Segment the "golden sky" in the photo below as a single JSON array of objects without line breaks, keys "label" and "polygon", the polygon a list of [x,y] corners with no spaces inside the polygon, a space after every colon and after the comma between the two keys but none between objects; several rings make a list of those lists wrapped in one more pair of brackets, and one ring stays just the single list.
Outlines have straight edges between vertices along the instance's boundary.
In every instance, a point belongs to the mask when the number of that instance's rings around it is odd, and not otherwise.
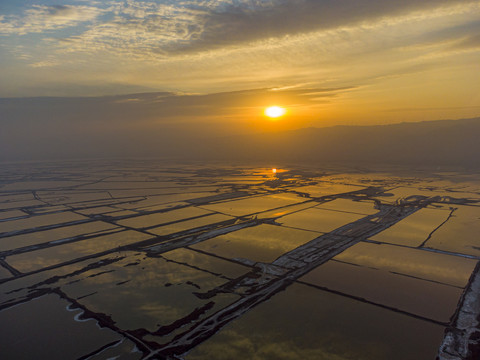
[{"label": "golden sky", "polygon": [[[41,0],[35,1],[3,0],[0,6],[0,97],[99,97],[111,107],[137,103],[136,114],[145,126],[192,123],[222,124],[240,132],[289,129],[311,126],[319,127],[340,124],[377,124],[397,122],[474,117],[480,114],[480,1],[446,0],[203,0],[111,1],[81,0],[59,1]],[[264,108],[271,105],[287,107],[288,114],[274,122],[263,117]],[[132,95],[108,98],[101,96],[153,93],[157,95]]]}]

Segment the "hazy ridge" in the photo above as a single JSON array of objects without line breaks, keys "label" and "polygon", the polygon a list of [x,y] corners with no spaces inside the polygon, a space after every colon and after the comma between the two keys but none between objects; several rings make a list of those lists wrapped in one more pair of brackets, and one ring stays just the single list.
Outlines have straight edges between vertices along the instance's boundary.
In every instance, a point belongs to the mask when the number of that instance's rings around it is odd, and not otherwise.
[{"label": "hazy ridge", "polygon": [[[288,131],[234,135],[235,131],[224,127],[212,131],[211,127],[193,126],[176,122],[153,123],[145,120],[157,114],[164,104],[167,110],[172,112],[185,105],[182,98],[173,97],[179,103],[170,109],[165,103],[123,102],[134,95],[109,98],[46,98],[0,99],[0,161],[65,159],[76,158],[135,158],[142,157],[172,159],[180,161],[196,160],[203,161],[248,162],[254,161],[311,163],[315,162],[449,166],[480,167],[480,118],[415,122],[369,126],[338,126],[319,128],[314,127]],[[141,95],[142,99],[158,98],[159,93]],[[167,93],[161,93],[164,97],[172,96]]]},{"label": "hazy ridge", "polygon": [[325,128],[307,128],[291,131],[225,138],[207,147],[202,155],[206,157],[251,160],[255,159],[315,162],[316,161],[380,163],[427,165],[437,165],[480,166],[480,117],[470,119],[427,121],[421,122],[371,126],[337,126]]}]

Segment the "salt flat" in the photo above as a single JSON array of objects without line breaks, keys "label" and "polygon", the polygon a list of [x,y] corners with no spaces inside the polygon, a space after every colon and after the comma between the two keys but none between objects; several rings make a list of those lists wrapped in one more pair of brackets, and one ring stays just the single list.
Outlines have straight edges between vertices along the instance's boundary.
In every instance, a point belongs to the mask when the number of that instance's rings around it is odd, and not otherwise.
[{"label": "salt flat", "polygon": [[275,173],[266,167],[196,164],[175,164],[153,161],[114,163],[39,163],[29,166],[4,165],[0,179],[0,347],[7,358],[26,359],[36,358],[63,359],[66,352],[73,358],[92,359],[202,359],[281,358],[287,354],[289,359],[434,359],[440,347],[445,347],[444,331],[455,331],[465,301],[462,294],[471,293],[480,258],[478,232],[480,205],[479,180],[472,174],[453,172],[388,172],[318,169],[284,166]]}]

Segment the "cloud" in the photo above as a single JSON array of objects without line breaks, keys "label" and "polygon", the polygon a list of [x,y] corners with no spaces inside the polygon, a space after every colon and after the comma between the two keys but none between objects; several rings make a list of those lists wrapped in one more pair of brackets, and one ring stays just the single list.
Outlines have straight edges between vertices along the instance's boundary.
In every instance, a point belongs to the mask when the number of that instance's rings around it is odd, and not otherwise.
[{"label": "cloud", "polygon": [[[136,86],[145,90],[179,90],[206,93],[307,83],[312,87],[339,88],[353,84],[368,85],[383,80],[388,76],[404,76],[404,69],[420,69],[426,71],[460,61],[461,53],[476,50],[480,5],[478,1],[416,0],[361,0],[196,0],[118,1],[106,0],[101,2],[88,1],[76,2],[77,6],[32,6],[20,15],[0,15],[0,38],[5,43],[3,55],[15,72],[4,69],[13,90],[3,90],[2,94],[9,96],[20,94],[65,94],[65,88],[72,94],[92,94],[83,89],[97,87],[95,94],[128,93],[120,86],[112,90],[106,86],[113,83]],[[317,95],[327,101],[333,97],[333,93]],[[32,91],[43,86],[57,91]]]},{"label": "cloud", "polygon": [[[60,39],[64,51],[73,52],[82,51],[91,53],[101,49],[114,51],[121,54],[137,57],[157,57],[203,52],[218,49],[230,48],[272,39],[287,39],[303,34],[355,26],[365,29],[374,24],[390,24],[414,17],[427,19],[432,17],[465,12],[479,6],[475,2],[464,0],[457,1],[452,5],[451,1],[443,0],[429,0],[423,1],[367,0],[360,2],[352,0],[337,2],[329,0],[275,0],[265,1],[243,0],[198,1],[188,0],[181,1],[145,2],[128,0],[124,2],[114,2],[108,3],[109,20],[89,26],[87,30],[78,35]],[[31,10],[38,12],[45,7]]]},{"label": "cloud", "polygon": [[[103,129],[131,127],[133,118],[135,126],[143,124],[148,125],[171,124],[175,126],[183,119],[187,119],[194,126],[204,127],[205,122],[223,122],[226,116],[237,113],[237,121],[242,122],[246,113],[251,117],[262,113],[265,106],[275,103],[288,107],[298,104],[315,104],[318,97],[334,97],[346,92],[356,90],[355,86],[336,88],[314,88],[275,90],[269,88],[207,94],[185,94],[169,92],[157,92],[112,96],[90,97],[45,97],[0,99],[0,113],[4,125],[24,127],[47,127],[55,128],[56,124],[72,129],[88,129],[92,126]],[[225,128],[235,125],[233,123],[225,124]]]},{"label": "cloud", "polygon": [[[283,38],[308,33],[355,26],[366,26],[371,22],[385,21],[390,22],[412,13],[419,12],[424,17],[430,17],[440,10],[443,14],[456,7],[455,11],[462,11],[462,5],[472,1],[457,1],[453,7],[450,1],[441,0],[417,1],[411,0],[399,2],[392,0],[379,1],[375,0],[368,0],[360,2],[354,0],[338,2],[326,0],[277,0],[264,2],[256,1],[238,1],[211,8],[193,15],[195,26],[189,27],[187,23],[183,24],[179,23],[184,38],[190,41],[173,41],[164,45],[161,50],[174,53],[179,52],[202,51],[208,49],[221,48],[275,38]],[[430,12],[424,13],[425,8]]]},{"label": "cloud", "polygon": [[26,10],[23,17],[17,16],[4,16],[0,17],[0,34],[13,34],[24,35],[30,33],[41,33],[47,31],[62,29],[68,27],[74,26],[80,23],[91,21],[98,17],[104,10],[96,7],[86,6],[54,5],[50,6],[42,5],[33,5],[31,9]]},{"label": "cloud", "polygon": [[[189,67],[195,71],[204,71],[199,67],[223,65],[219,62],[228,62],[231,69],[240,66],[248,73],[254,73],[255,69],[245,69],[255,61],[261,68],[265,61],[270,62],[272,69],[278,66],[291,68],[298,72],[298,64],[336,62],[340,57],[343,61],[366,53],[384,52],[388,49],[410,46],[421,41],[433,41],[427,37],[430,29],[421,27],[428,23],[435,27],[451,28],[451,17],[461,17],[480,9],[478,2],[460,0],[453,3],[447,0],[405,1],[384,0],[346,1],[318,0],[226,0],[138,1],[126,0],[99,3],[90,1],[78,6],[59,5],[55,6],[36,5],[25,11],[22,16],[0,16],[0,34],[15,34],[44,33],[43,40],[30,47],[22,56],[35,58],[29,63],[32,68],[56,67],[87,60],[92,56],[98,56],[99,62],[121,57],[123,62],[157,63],[161,66],[184,59],[196,59],[196,63]],[[75,30],[72,36],[58,30],[72,26]],[[81,61],[77,54],[85,57]],[[248,85],[256,88],[259,84]],[[223,78],[230,76],[224,73]]]},{"label": "cloud", "polygon": [[[87,97],[58,97],[8,98],[0,99],[0,118],[2,130],[0,134],[0,161],[16,158],[43,158],[62,156],[111,156],[152,156],[182,153],[186,156],[195,151],[197,145],[209,142],[213,137],[256,132],[266,121],[262,114],[265,107],[274,104],[282,105],[290,109],[300,103],[315,104],[318,94],[332,97],[354,88],[336,88],[314,89],[288,89],[284,90],[258,89],[202,95],[167,92],[144,93],[115,96]],[[297,127],[304,123],[293,120],[290,124],[287,122],[283,125]]]},{"label": "cloud", "polygon": [[473,35],[471,36],[467,36],[461,39],[455,44],[454,43],[453,48],[458,49],[480,49],[480,35]]}]

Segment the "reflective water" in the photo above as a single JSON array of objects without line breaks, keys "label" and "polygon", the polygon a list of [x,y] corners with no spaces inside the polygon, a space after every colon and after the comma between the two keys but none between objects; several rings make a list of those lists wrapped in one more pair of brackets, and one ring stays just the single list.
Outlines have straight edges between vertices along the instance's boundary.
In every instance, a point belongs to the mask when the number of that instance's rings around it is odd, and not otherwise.
[{"label": "reflective water", "polygon": [[253,196],[246,199],[243,199],[218,203],[210,205],[203,206],[203,208],[234,216],[240,216],[258,213],[261,212],[290,205],[304,201],[304,199],[292,194],[275,194],[277,195],[257,196]]},{"label": "reflective water", "polygon": [[291,287],[224,328],[214,337],[197,347],[186,356],[187,360],[198,359],[290,359],[294,360],[311,359],[340,360],[347,359],[372,360],[434,359],[436,352],[436,347],[443,335],[443,327],[357,301],[298,284]]},{"label": "reflective water", "polygon": [[366,215],[351,213],[347,213],[316,208],[312,208],[282,217],[278,221],[281,225],[326,233],[336,229],[342,226],[360,219]]},{"label": "reflective water", "polygon": [[340,211],[345,212],[349,212],[366,215],[376,214],[379,210],[374,207],[374,202],[368,201],[354,201],[346,199],[335,199],[335,200],[327,202],[317,206],[317,208],[323,209]]},{"label": "reflective water", "polygon": [[331,195],[338,194],[346,193],[363,189],[365,187],[354,185],[348,185],[340,183],[335,183],[326,182],[316,185],[307,186],[301,187],[297,187],[295,190],[299,192],[307,193],[312,197],[319,197]]},{"label": "reflective water", "polygon": [[[149,195],[147,198],[141,198],[134,202],[129,204],[127,203],[121,205],[122,207],[132,209],[140,208],[146,210],[153,210],[155,206],[159,206],[163,204],[170,204],[180,202],[191,199],[199,198],[211,195],[217,195],[213,192],[184,192],[180,189],[172,192],[175,194],[152,196]],[[165,208],[169,207],[169,205],[164,205],[160,208]]]},{"label": "reflective water", "polygon": [[4,199],[7,201],[1,202],[0,203],[0,210],[9,209],[24,208],[22,207],[40,206],[45,204],[40,201],[36,200],[16,201],[11,201]]},{"label": "reflective water", "polygon": [[88,223],[62,227],[59,228],[32,233],[13,236],[0,239],[0,251],[4,251],[39,244],[71,238],[82,235],[93,235],[93,233],[99,233],[119,229],[117,226],[100,221],[94,221]]},{"label": "reflective water", "polygon": [[358,243],[338,255],[334,259],[350,263],[378,269],[383,269],[388,271],[443,283],[461,287],[465,286],[476,264],[477,260],[420,250],[395,246],[384,244]]},{"label": "reflective water", "polygon": [[78,242],[68,243],[30,252],[23,253],[16,255],[9,256],[7,259],[15,268],[23,272],[27,272],[36,270],[69,261],[74,259],[112,249],[116,249],[122,246],[151,238],[149,235],[129,230],[109,235],[101,235],[95,238],[77,241]]},{"label": "reflective water", "polygon": [[478,234],[480,234],[480,207],[470,206],[466,206],[456,205],[456,209],[453,213],[451,218],[440,228],[434,233],[433,233],[431,238],[426,244],[427,247],[477,256],[480,256],[480,245],[478,239]]},{"label": "reflective water", "polygon": [[28,214],[19,210],[10,210],[12,211],[8,211],[2,212],[0,214],[0,220],[19,217],[24,217],[28,215]]},{"label": "reflective water", "polygon": [[48,203],[53,204],[78,203],[84,203],[89,205],[93,205],[92,202],[96,200],[101,201],[103,200],[103,203],[108,203],[108,199],[112,199],[110,195],[107,191],[80,191],[76,190],[72,191],[62,190],[64,191],[38,191],[37,194],[43,200],[48,201]]},{"label": "reflective water", "polygon": [[29,229],[42,226],[65,223],[81,220],[86,220],[88,219],[80,215],[69,212],[63,212],[63,213],[44,215],[34,216],[24,219],[19,219],[1,223],[1,232],[7,232],[26,229]]},{"label": "reflective water", "polygon": [[[109,314],[118,326],[125,330],[145,329],[151,333],[169,325],[182,318],[187,318],[197,309],[206,308],[200,313],[203,316],[237,299],[237,295],[229,294],[220,294],[210,299],[202,299],[194,294],[199,293],[204,293],[229,281],[225,278],[191,264],[178,262],[161,258],[148,258],[138,254],[126,253],[127,257],[113,264],[103,267],[102,272],[95,271],[78,277],[78,282],[67,284],[61,288],[70,296],[76,298],[79,302],[95,312]],[[213,306],[205,306],[213,301]],[[249,270],[245,267],[244,272]]]},{"label": "reflective water", "polygon": [[[0,180],[0,354],[12,358],[42,358],[125,359],[159,358],[212,359],[362,359],[375,360],[434,359],[447,327],[480,257],[478,238],[480,177],[470,174],[403,170],[394,174],[321,167],[309,169],[278,164],[251,166],[188,164],[128,160],[116,162],[72,162],[3,167]],[[440,196],[403,205],[396,201],[413,195]]]},{"label": "reflective water", "polygon": [[42,189],[55,188],[70,187],[82,184],[82,182],[72,181],[23,181],[21,182],[16,182],[8,184],[3,185],[2,190],[7,191],[30,190]]},{"label": "reflective water", "polygon": [[218,275],[223,275],[224,277],[232,279],[240,277],[250,270],[249,268],[236,263],[223,260],[213,256],[209,256],[192,250],[181,248],[162,254],[163,258],[180,263],[189,265],[199,269],[211,272]]},{"label": "reflective water", "polygon": [[172,211],[140,216],[128,219],[117,221],[117,224],[130,227],[139,228],[152,227],[158,225],[181,220],[200,216],[204,215],[208,215],[212,214],[212,212],[201,209],[194,207],[189,207],[184,209],[172,210]]},{"label": "reflective water", "polygon": [[372,237],[371,240],[395,244],[411,246],[418,246],[422,244],[436,228],[446,221],[451,212],[447,209],[437,210],[439,209],[429,209],[425,208],[418,211],[399,222],[390,228],[385,230],[379,234]]},{"label": "reflective water", "polygon": [[[121,341],[121,337],[109,329],[100,329],[94,320],[80,321],[81,310],[68,310],[69,303],[56,295],[45,295],[22,305],[0,312],[0,321],[3,325],[0,340],[2,359],[54,359],[77,358],[109,343]],[[135,348],[131,342],[126,350],[130,352]]]},{"label": "reflective water", "polygon": [[6,269],[2,267],[0,267],[0,279],[7,278],[7,277],[11,277],[11,273]]},{"label": "reflective water", "polygon": [[179,232],[197,228],[206,226],[207,225],[214,224],[234,219],[233,217],[219,214],[215,214],[191,220],[188,220],[162,226],[157,228],[154,228],[147,230],[151,233],[158,235],[166,235]]},{"label": "reflective water", "polygon": [[192,246],[192,248],[204,251],[220,256],[233,259],[236,258],[243,258],[251,260],[255,262],[272,262],[281,255],[319,236],[314,233],[306,231],[286,228],[267,224],[263,224],[255,227],[243,229],[226,235],[219,236]]},{"label": "reflective water", "polygon": [[457,303],[463,289],[447,285],[390,272],[384,268],[377,269],[334,261],[330,261],[301,278],[300,281],[334,290],[379,304],[420,316],[442,322],[448,322],[455,311]]}]

